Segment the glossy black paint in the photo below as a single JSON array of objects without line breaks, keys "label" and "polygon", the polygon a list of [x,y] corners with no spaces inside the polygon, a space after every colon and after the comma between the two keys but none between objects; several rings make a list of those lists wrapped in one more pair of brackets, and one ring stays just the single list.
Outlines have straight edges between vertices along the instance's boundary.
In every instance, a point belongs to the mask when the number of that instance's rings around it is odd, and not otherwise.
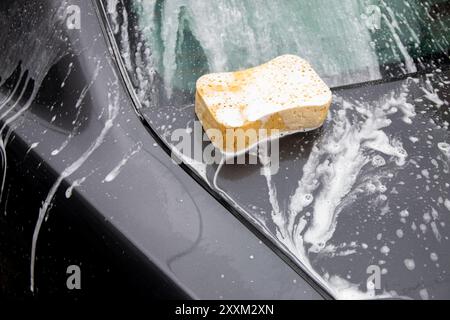
[{"label": "glossy black paint", "polygon": [[[18,298],[33,297],[39,299],[50,297],[81,298],[102,295],[116,298],[138,296],[145,298],[321,299],[330,297],[309,278],[292,257],[266,238],[258,227],[250,222],[251,208],[246,208],[247,212],[239,212],[184,165],[178,166],[172,162],[167,147],[160,138],[158,130],[151,122],[154,110],[138,110],[123,79],[108,38],[96,1],[46,1],[33,0],[2,4],[0,8],[0,74],[9,78],[1,87],[0,96],[2,133],[6,146],[6,182],[2,197],[3,213],[0,217],[0,283],[2,295]],[[75,171],[64,179],[57,189],[49,215],[41,230],[37,246],[36,291],[33,295],[29,288],[31,239],[40,208],[56,179],[95,143],[107,122],[108,108],[117,97],[120,110],[112,126],[96,148]],[[337,100],[345,99],[373,101],[410,81],[405,77],[334,89]],[[219,178],[221,185],[233,187],[241,177],[248,178],[233,194],[244,206],[256,197],[247,184],[262,186],[265,182],[250,168],[225,167]],[[322,130],[301,136],[295,135],[280,140],[284,167],[292,169],[297,165],[288,152],[294,147],[317,140]],[[81,30],[69,30],[56,13],[72,4],[79,5],[81,14]],[[66,290],[66,267],[71,264],[80,265],[82,272],[82,290],[77,292]],[[135,148],[141,149],[129,159],[113,181],[107,182],[104,178]],[[414,75],[421,83],[411,88],[411,99],[419,98],[422,93],[419,85],[426,81],[427,74]],[[436,279],[438,296],[449,295],[445,280]],[[440,121],[449,120],[442,108],[437,114],[429,114]],[[287,195],[294,186],[286,183],[278,192]],[[409,275],[400,268],[394,271],[402,274],[402,281],[409,282]],[[345,263],[326,266],[341,271],[346,268]],[[418,110],[427,111],[429,106],[425,102],[416,104]],[[66,198],[67,189],[75,182],[74,192]],[[192,110],[187,110],[182,117],[193,118]],[[340,237],[344,239],[349,233],[345,227]],[[443,66],[442,75],[449,76],[449,70]],[[350,208],[355,212],[365,209],[355,206]],[[29,108],[20,113],[27,102],[31,102]],[[86,96],[78,102],[85,87]],[[3,99],[9,96],[12,100],[5,104]],[[392,129],[400,132],[404,128],[400,126]],[[444,100],[449,100],[446,86]],[[16,94],[10,95],[18,83]],[[338,101],[332,108],[341,108]],[[10,112],[3,114],[17,102]],[[10,122],[15,114],[21,115]]]},{"label": "glossy black paint", "polygon": [[[17,83],[32,78],[22,96],[15,96],[10,100],[19,102],[0,122],[7,125],[3,134],[6,145],[6,180],[2,206],[6,209],[0,218],[2,295],[19,298],[72,297],[80,298],[101,295],[120,297],[137,295],[156,298],[276,298],[317,299],[322,297],[277,255],[199,185],[161,149],[135,112],[106,42],[94,4],[89,1],[16,1],[2,5],[0,37],[1,41],[2,74],[8,74],[9,81],[1,86],[0,101],[9,95]],[[56,192],[51,209],[38,238],[36,268],[36,289],[33,295],[29,288],[31,239],[40,208],[55,180],[96,142],[107,121],[108,108],[114,101],[118,99],[119,112],[107,134],[97,147],[74,172],[64,179]],[[57,19],[57,12],[71,4],[79,5],[81,14],[81,30],[67,30],[64,20]],[[78,292],[68,291],[65,285],[66,269],[69,264],[80,265],[82,272],[82,289]],[[112,182],[104,182],[105,177],[135,145],[141,145],[141,150],[131,158]],[[65,193],[71,184],[85,178],[67,199]],[[7,120],[25,106],[27,101],[32,104],[13,121]],[[82,90],[89,87],[79,106],[75,107]],[[58,154],[51,152],[64,145],[67,138],[69,143]],[[21,69],[29,72],[20,78]],[[20,70],[11,77],[11,70]],[[1,106],[10,109],[10,103]]]},{"label": "glossy black paint", "polygon": [[[334,98],[329,119],[323,127],[312,132],[292,135],[280,140],[280,172],[272,178],[282,214],[289,215],[290,198],[300,179],[306,162],[310,160],[314,145],[331,140],[343,145],[344,150],[349,150],[348,145],[357,146],[378,130],[365,131],[366,138],[360,130],[367,119],[374,119],[373,115],[366,116],[347,104],[358,105],[365,110],[383,110],[391,99],[396,111],[382,111],[383,116],[376,121],[391,121],[379,133],[394,144],[399,140],[408,155],[405,165],[397,165],[388,154],[381,153],[389,162],[381,168],[368,164],[359,172],[350,192],[338,204],[342,208],[335,234],[329,243],[343,251],[354,246],[363,248],[353,254],[334,257],[334,253],[308,253],[308,258],[316,272],[324,277],[336,274],[356,282],[356,286],[364,292],[366,285],[367,267],[374,264],[383,269],[383,283],[389,291],[394,290],[397,296],[418,298],[428,296],[432,298],[447,298],[448,242],[447,227],[450,223],[443,201],[448,195],[448,170],[447,157],[438,148],[438,142],[448,142],[449,68],[448,54],[444,51],[439,54],[421,57],[419,72],[404,75],[401,65],[396,65],[401,76],[386,73],[381,80],[333,88]],[[260,174],[260,165],[226,165],[221,168],[213,185],[218,164],[206,166],[206,177],[201,177],[195,170],[187,169],[203,186],[238,218],[246,222],[250,230],[271,240],[267,243],[301,274],[305,265],[301,254],[297,255],[278,238],[277,227],[270,217],[273,207],[268,197],[267,182]],[[143,97],[134,98],[139,112],[167,150],[179,141],[171,141],[172,128],[192,128],[194,115],[192,93],[175,89],[169,98],[157,71]],[[139,60],[146,45],[138,46],[146,41],[145,31],[133,28],[139,24],[139,15],[133,11],[132,1],[118,2],[118,16],[109,15],[110,24],[124,27],[125,15],[128,22],[128,33],[110,32],[111,42],[117,45],[115,52],[124,74],[129,76],[130,93],[134,90],[142,97],[143,91],[135,70],[124,66],[128,50],[122,44],[131,45],[131,52],[137,52],[136,58],[131,54],[131,66],[154,71],[150,61],[149,66]],[[379,175],[387,193],[379,196],[363,192],[370,174]],[[361,133],[359,140],[348,141],[335,130],[339,123],[346,122],[346,134]],[[400,110],[408,103],[416,111],[412,123],[404,120],[405,111]],[[410,210],[410,220],[400,218],[399,213],[403,207]],[[416,262],[410,271],[405,265],[405,259],[413,257]],[[328,157],[332,164],[343,162],[340,154]],[[431,210],[438,213],[433,219],[435,231],[428,226]],[[322,184],[322,188],[340,184],[339,180]],[[375,150],[364,150],[365,156],[373,155]],[[436,97],[426,97],[425,92],[436,93]],[[346,112],[346,117],[339,117],[338,112]],[[439,261],[430,258],[431,253],[435,254]],[[358,160],[350,156],[346,161]],[[403,236],[396,236],[399,229]],[[377,294],[383,294],[383,290],[378,290]]]}]

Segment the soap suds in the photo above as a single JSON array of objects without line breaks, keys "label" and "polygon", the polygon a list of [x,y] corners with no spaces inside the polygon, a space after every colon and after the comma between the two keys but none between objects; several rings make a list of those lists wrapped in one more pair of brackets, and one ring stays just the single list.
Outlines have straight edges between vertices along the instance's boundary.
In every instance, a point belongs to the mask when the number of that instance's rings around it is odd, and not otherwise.
[{"label": "soap suds", "polygon": [[429,294],[427,290],[428,289],[421,289],[419,292],[419,294],[422,300],[429,300]]},{"label": "soap suds", "polygon": [[143,143],[139,142],[134,145],[132,149],[127,152],[123,158],[106,176],[103,181],[104,182],[110,182],[112,181],[118,176],[122,169],[128,162],[132,157],[140,151],[142,147],[142,144]]},{"label": "soap suds", "polygon": [[[318,252],[332,236],[336,227],[337,217],[345,202],[345,198],[354,185],[363,167],[372,159],[367,152],[372,150],[393,158],[398,166],[402,166],[405,162],[407,155],[400,141],[388,137],[382,129],[389,126],[392,122],[388,118],[389,114],[393,113],[392,107],[401,103],[405,99],[405,95],[400,95],[398,100],[391,98],[380,107],[376,108],[370,106],[354,104],[344,101],[344,109],[335,112],[332,131],[320,141],[318,145],[313,147],[313,151],[303,169],[303,176],[295,193],[292,197],[290,207],[290,221],[293,221],[298,214],[304,210],[301,199],[304,194],[312,194],[321,184],[323,188],[315,198],[312,223],[304,235],[304,240],[311,245],[310,251]],[[364,120],[357,126],[353,125],[347,117],[345,109],[352,109],[358,112]]]},{"label": "soap suds", "polygon": [[412,259],[406,259],[405,258],[404,263],[406,267],[409,271],[413,271],[415,268],[415,261]]},{"label": "soap suds", "polygon": [[[370,163],[375,168],[383,167],[388,163],[394,163],[394,167],[401,168],[405,163],[407,154],[399,140],[388,136],[382,129],[389,126],[391,122],[387,117],[401,109],[394,106],[405,102],[405,95],[399,95],[398,100],[392,97],[379,107],[375,108],[364,104],[357,104],[344,101],[342,110],[332,112],[330,130],[315,144],[303,168],[303,175],[294,194],[290,198],[288,214],[280,208],[277,198],[276,186],[271,182],[271,175],[265,175],[269,192],[269,198],[273,208],[272,219],[277,227],[277,238],[308,267],[310,263],[305,248],[309,247],[309,252],[327,254],[324,250],[326,244],[333,234],[336,227],[338,213],[353,199],[347,198],[364,166]],[[350,295],[358,295],[367,297],[368,293],[362,291],[347,281],[344,284],[338,276],[331,276],[336,286],[341,287],[338,294],[340,298]],[[367,185],[374,185],[374,190],[369,192],[385,192],[386,188],[379,182],[380,176],[373,175],[364,177]],[[356,125],[349,119],[346,110],[356,111],[361,117],[362,121]],[[348,249],[338,253],[335,248],[327,255],[336,256],[343,256],[355,253],[355,249]],[[380,249],[384,255],[389,254],[391,248],[385,246]],[[313,211],[312,222],[308,212],[304,212],[308,209]],[[402,215],[407,215],[407,210],[403,210]],[[333,246],[328,246],[328,251]]]},{"label": "soap suds", "polygon": [[114,94],[113,98],[109,92],[108,94],[109,104],[107,108],[108,110],[107,118],[101,131],[97,137],[85,152],[75,161],[64,170],[54,183],[42,204],[34,230],[32,239],[30,263],[30,290],[33,292],[35,288],[35,268],[37,244],[39,235],[44,219],[46,219],[56,193],[59,187],[63,181],[77,171],[102,144],[106,136],[112,127],[119,112],[119,99],[117,85],[118,87],[118,81],[111,90]]}]

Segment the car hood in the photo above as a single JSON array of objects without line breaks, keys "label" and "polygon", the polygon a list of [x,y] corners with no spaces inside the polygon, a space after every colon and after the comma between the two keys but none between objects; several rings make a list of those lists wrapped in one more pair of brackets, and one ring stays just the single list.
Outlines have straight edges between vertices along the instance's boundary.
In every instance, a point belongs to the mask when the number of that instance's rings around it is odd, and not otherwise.
[{"label": "car hood", "polygon": [[[164,94],[163,82],[152,65],[137,65],[141,70],[145,67],[152,76],[149,80],[152,85],[151,93],[141,90],[142,79],[137,79],[133,68],[127,67],[124,59],[123,70],[138,111],[161,140],[161,144],[177,159],[181,159],[187,171],[214,196],[224,203],[231,212],[245,219],[298,267],[306,271],[313,279],[337,298],[448,298],[450,258],[449,242],[450,226],[450,171],[449,102],[450,70],[436,67],[423,72],[410,74],[399,79],[371,82],[333,89],[333,101],[327,121],[323,127],[312,132],[291,135],[278,140],[279,154],[276,173],[269,171],[260,149],[256,165],[228,164],[220,160],[209,165],[201,155],[208,145],[202,138],[201,128],[195,122],[193,99],[173,91],[170,102]],[[181,150],[175,129],[184,129],[192,144],[188,154]],[[124,33],[111,30],[112,40],[119,44],[116,54],[123,56]],[[146,53],[143,48],[132,48],[140,58]],[[110,23],[117,24],[117,18],[109,15]],[[127,34],[126,43],[134,43],[128,37],[140,37]],[[196,155],[192,150],[201,150]]]}]

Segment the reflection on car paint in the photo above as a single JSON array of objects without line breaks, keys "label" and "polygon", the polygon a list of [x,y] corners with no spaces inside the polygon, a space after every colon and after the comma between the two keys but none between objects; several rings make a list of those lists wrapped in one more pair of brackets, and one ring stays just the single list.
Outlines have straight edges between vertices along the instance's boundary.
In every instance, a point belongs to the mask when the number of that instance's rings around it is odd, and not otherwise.
[{"label": "reflection on car paint", "polygon": [[[244,215],[260,224],[268,236],[276,237],[298,261],[316,275],[339,297],[382,297],[407,294],[415,290],[405,287],[405,282],[398,284],[387,282],[388,287],[378,291],[368,290],[365,282],[366,274],[352,274],[352,265],[380,264],[385,279],[395,279],[397,275],[390,266],[400,260],[407,272],[417,272],[418,277],[436,273],[440,279],[445,279],[449,259],[447,250],[450,203],[448,180],[450,155],[448,124],[443,118],[448,115],[448,78],[442,71],[436,70],[427,76],[427,80],[412,77],[399,91],[371,102],[343,97],[337,92],[331,116],[324,129],[312,140],[313,150],[300,150],[295,173],[289,172],[290,179],[296,179],[296,186],[289,195],[278,191],[281,186],[279,178],[286,172],[279,172],[278,177],[264,176],[264,192],[270,193],[263,199],[253,199],[253,204],[235,194],[219,175],[219,168],[211,167],[192,159],[183,159],[211,185],[214,178],[215,184]],[[13,127],[20,125],[21,117],[29,108],[50,68],[65,55],[67,42],[62,30],[64,6],[54,8],[52,24],[44,23],[24,34],[27,48],[1,47],[0,58],[7,66],[0,75],[0,88],[13,73],[18,70],[18,79],[13,87],[5,93],[0,105],[2,125],[0,144],[3,162],[2,199],[7,166],[5,147]],[[100,146],[113,125],[119,111],[117,79],[106,93],[110,101],[99,116],[104,123],[103,128],[84,152],[65,169],[49,191],[40,210],[34,233],[30,268],[31,288],[34,289],[34,269],[39,232],[48,214],[55,194],[63,181],[75,173]],[[136,60],[125,66],[139,65],[138,69],[132,71],[138,76],[137,95],[144,107],[156,106],[161,98],[147,89],[158,80],[150,52],[144,42],[139,45]],[[192,104],[187,103],[181,110],[178,103],[172,103],[159,116],[177,119],[177,125],[188,117],[191,122]],[[434,298],[431,284],[419,281],[408,284],[416,288],[421,298]],[[116,22],[121,34],[124,61],[132,55],[127,46],[128,28]],[[112,182],[130,155],[129,153],[111,169]],[[67,197],[86,180],[87,176],[76,179],[66,191]],[[172,130],[171,125],[157,123],[159,133],[166,138]],[[89,90],[89,84],[81,93],[74,107],[81,111],[84,96]],[[398,42],[397,48],[406,60],[405,73],[414,69]],[[333,266],[336,259],[349,259],[338,263],[345,265],[349,273],[343,273]],[[69,137],[77,136],[80,120],[78,112]],[[71,142],[69,138],[63,144],[53,147],[55,157]],[[338,230],[344,223],[355,227],[347,236]],[[425,109],[413,110],[420,99],[430,101]],[[409,90],[416,85],[424,96],[413,98]],[[388,234],[384,226],[391,223],[398,225],[393,234]],[[118,1],[110,1],[111,14],[115,15]],[[63,88],[74,66],[69,65],[66,77],[60,84]],[[269,202],[271,212],[263,212],[265,201]],[[9,43],[5,32],[6,39],[0,39],[2,46]],[[31,145],[30,150],[38,146],[37,140]],[[360,242],[362,231],[368,235]],[[307,187],[313,187],[309,192],[301,191]],[[182,126],[190,129],[190,124],[185,122]],[[390,24],[395,27],[395,23],[391,17]],[[173,62],[173,56],[166,59]],[[98,81],[96,75],[92,81]],[[26,56],[32,59],[21,59]]]},{"label": "reflection on car paint", "polygon": [[107,174],[102,182],[110,182],[114,180],[120,173],[122,168],[126,165],[128,161],[142,149],[142,142],[137,142],[124,156],[120,162]]},{"label": "reflection on car paint", "polygon": [[[76,100],[75,108],[77,111],[75,118],[72,123],[74,124],[73,129],[68,136],[60,146],[52,151],[50,155],[54,156],[58,155],[69,143],[73,138],[74,136],[78,134],[81,126],[81,122],[79,119],[82,109],[82,105],[84,98],[85,100],[86,95],[91,87],[96,81],[101,68],[100,61],[98,61],[94,73],[92,80],[88,83],[85,86],[80,93],[77,102]],[[63,80],[62,85],[64,84],[74,65],[69,64],[68,72],[65,79]]]},{"label": "reflection on car paint", "polygon": [[[446,250],[449,233],[448,227],[450,206],[448,124],[448,78],[438,67],[424,79],[418,76],[410,77],[389,93],[376,99],[363,97],[350,98],[336,91],[329,119],[324,128],[313,138],[305,137],[313,146],[298,144],[298,154],[278,177],[264,174],[267,195],[265,199],[253,199],[253,203],[233,191],[233,182],[223,173],[223,181],[219,175],[224,163],[215,166],[207,165],[182,155],[168,138],[173,126],[186,127],[187,131],[192,132],[193,105],[185,102],[190,98],[182,100],[185,107],[179,108],[171,97],[172,91],[180,89],[175,74],[178,66],[177,37],[187,18],[192,32],[206,53],[210,70],[219,71],[256,64],[264,58],[264,51],[247,52],[241,61],[219,45],[224,40],[233,45],[234,24],[222,24],[212,19],[197,18],[193,13],[204,16],[205,12],[196,8],[199,4],[188,1],[174,1],[162,10],[163,17],[154,16],[161,9],[156,2],[137,4],[138,20],[145,32],[134,36],[138,39],[134,61],[129,62],[129,44],[121,52],[131,78],[140,80],[133,83],[145,118],[161,136],[170,149],[242,214],[259,225],[269,238],[277,239],[280,245],[338,298],[376,298],[417,296],[423,299],[435,297],[429,290],[433,284],[421,278],[442,279],[449,267]],[[408,74],[417,71],[418,67],[409,51],[412,44],[404,44],[404,26],[410,35],[408,42],[421,41],[411,18],[393,10],[389,5],[381,1],[384,11],[382,18],[390,34],[392,51],[401,73]],[[355,77],[337,79],[330,76],[330,83],[340,84],[380,78],[378,61],[389,58],[379,56],[363,63],[375,67],[362,78]],[[375,288],[367,280],[365,268],[373,264],[378,265],[385,280],[383,288]],[[354,45],[359,48],[367,48],[368,55],[360,54],[364,59],[372,56],[370,35],[363,33],[357,38],[368,45]],[[252,30],[240,34],[235,43],[246,43],[252,49]],[[281,178],[283,174],[289,179],[298,179],[297,185],[287,194]],[[422,11],[430,8],[429,2],[413,3],[417,10],[411,12],[419,18]],[[399,263],[409,272],[417,272],[417,283],[400,274]],[[158,91],[158,74],[162,74],[169,99]],[[116,27],[121,45],[130,38]],[[212,28],[219,28],[224,37],[210,37]],[[331,65],[323,60],[323,50],[319,50],[322,69]],[[116,13],[110,17],[113,26],[120,25]],[[260,183],[248,182],[248,188],[261,188]],[[221,2],[220,7],[234,11],[233,6]],[[109,9],[118,5],[119,1],[107,1]],[[260,151],[259,158],[264,170],[264,150]],[[393,232],[385,227],[391,224],[398,226]],[[161,39],[155,39],[154,31],[161,31]],[[436,41],[437,51],[445,51]],[[414,256],[420,256],[420,268]],[[439,38],[441,42],[448,45],[447,39]],[[213,21],[215,26],[201,25]],[[422,259],[424,250],[429,261]],[[267,10],[271,16],[278,10]],[[246,183],[244,179],[237,179],[237,183]],[[129,16],[124,8],[120,14]],[[417,97],[417,91],[423,92],[423,96]],[[268,4],[257,10],[270,8]],[[130,63],[137,68],[130,71]],[[271,206],[267,212],[265,201]],[[425,105],[423,98],[432,103]],[[206,4],[200,9],[209,10]],[[207,32],[206,38],[201,35],[203,31]],[[429,240],[430,233],[436,242]],[[146,72],[151,78],[142,77]],[[419,59],[422,69],[425,64]]]},{"label": "reflection on car paint", "polygon": [[36,248],[39,234],[43,221],[47,216],[56,192],[63,181],[77,171],[102,143],[105,137],[114,124],[114,121],[118,114],[120,109],[119,105],[118,88],[118,78],[116,83],[111,84],[110,91],[108,95],[110,102],[107,108],[108,110],[104,126],[98,136],[89,147],[78,159],[65,169],[57,179],[50,190],[39,211],[39,215],[36,224],[33,235],[31,256],[30,277],[30,287],[33,292],[34,288],[34,271],[36,252]]},{"label": "reflection on car paint", "polygon": [[[12,76],[15,70],[19,70],[19,76],[13,88],[5,94],[0,107],[2,112],[1,119],[3,123],[1,134],[7,129],[6,135],[0,139],[3,162],[2,197],[7,169],[7,157],[4,146],[7,142],[13,128],[19,124],[22,115],[29,109],[50,69],[54,65],[69,52],[70,43],[64,34],[66,2],[61,1],[48,10],[48,20],[40,19],[33,21],[34,28],[23,32],[24,41],[26,48],[9,45],[8,33],[1,33],[6,38],[0,40],[3,45],[0,55],[2,61],[7,61],[0,75],[0,88]],[[38,239],[42,225],[47,218],[55,195],[63,181],[75,173],[101,145],[110,130],[113,126],[120,109],[118,91],[119,80],[116,74],[116,79],[108,84],[109,90],[104,94],[108,95],[109,105],[104,107],[101,115],[104,125],[98,135],[81,155],[63,170],[50,189],[40,208],[33,234],[31,247],[30,270],[30,290],[35,291],[35,279],[34,274],[36,259]],[[95,82],[103,66],[98,60],[93,77],[81,91],[75,104],[76,115],[72,123],[71,131],[61,145],[51,152],[51,156],[57,156],[79,132],[82,122],[89,119],[80,119],[83,101],[92,86]],[[81,185],[89,175],[75,180],[66,191],[66,198],[70,197],[73,189]],[[66,76],[61,83],[61,88],[63,88],[74,67],[70,62]],[[30,147],[28,152],[40,143],[35,141]],[[6,23],[5,28],[14,27],[7,24],[9,19],[1,19]],[[50,122],[55,121],[55,115]],[[18,5],[17,10],[22,10]],[[35,58],[29,59],[30,56]]]}]

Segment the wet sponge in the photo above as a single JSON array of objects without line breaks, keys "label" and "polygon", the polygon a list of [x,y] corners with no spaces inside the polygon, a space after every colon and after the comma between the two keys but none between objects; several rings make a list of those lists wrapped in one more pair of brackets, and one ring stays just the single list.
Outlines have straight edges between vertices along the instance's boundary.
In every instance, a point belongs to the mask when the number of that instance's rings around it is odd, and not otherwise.
[{"label": "wet sponge", "polygon": [[332,92],[312,68],[308,62],[294,55],[282,55],[262,65],[250,69],[234,72],[208,74],[199,78],[196,85],[195,111],[208,136],[217,148],[226,153],[238,153],[244,151],[262,139],[270,138],[274,136],[315,129],[321,126],[325,120],[332,98]]}]

